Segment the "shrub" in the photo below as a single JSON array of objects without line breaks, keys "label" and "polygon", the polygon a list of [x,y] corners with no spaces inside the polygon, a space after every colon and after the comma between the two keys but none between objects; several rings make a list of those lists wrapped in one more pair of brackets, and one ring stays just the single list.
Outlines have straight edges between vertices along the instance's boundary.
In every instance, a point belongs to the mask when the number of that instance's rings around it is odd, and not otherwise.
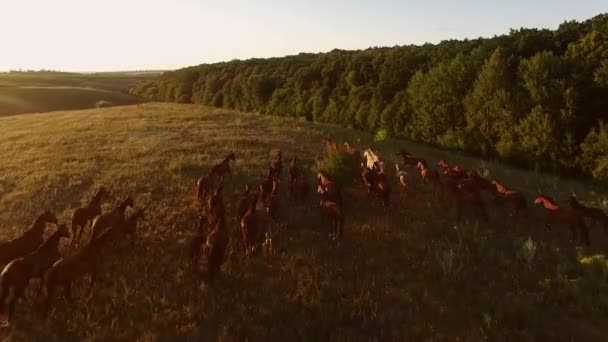
[{"label": "shrub", "polygon": [[374,141],[378,143],[384,142],[386,141],[388,137],[388,133],[386,129],[381,129],[377,131],[374,137]]},{"label": "shrub", "polygon": [[345,151],[341,150],[336,150],[328,153],[318,166],[319,169],[325,172],[334,180],[343,186],[351,185],[355,180],[358,174],[359,166],[354,158]]}]

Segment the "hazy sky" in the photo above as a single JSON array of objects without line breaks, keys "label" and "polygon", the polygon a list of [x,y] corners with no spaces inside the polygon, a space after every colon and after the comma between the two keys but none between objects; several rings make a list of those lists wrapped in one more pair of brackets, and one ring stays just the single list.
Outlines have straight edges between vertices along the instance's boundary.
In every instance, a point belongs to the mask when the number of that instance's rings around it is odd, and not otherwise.
[{"label": "hazy sky", "polygon": [[396,1],[386,0],[298,0],[237,1],[222,0],[0,0],[0,70],[17,69],[56,69],[74,71],[90,71],[140,69],[166,69],[239,58],[280,56],[302,52],[328,51],[334,48],[349,49],[435,42],[452,38],[476,37],[507,33],[510,28],[529,27],[555,28],[565,20],[583,20],[608,10],[608,0],[477,0],[425,0]]}]

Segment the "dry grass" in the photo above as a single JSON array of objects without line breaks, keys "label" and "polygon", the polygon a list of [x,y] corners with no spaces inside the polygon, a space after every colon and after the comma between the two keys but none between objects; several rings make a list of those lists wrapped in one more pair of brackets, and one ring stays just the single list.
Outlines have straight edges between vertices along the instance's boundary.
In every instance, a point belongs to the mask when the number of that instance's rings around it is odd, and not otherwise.
[{"label": "dry grass", "polygon": [[[275,242],[287,255],[271,258],[260,255],[243,258],[234,215],[237,194],[245,183],[257,183],[262,179],[271,148],[281,148],[286,159],[296,153],[312,179],[323,136],[360,141],[361,147],[371,144],[374,137],[345,129],[189,105],[141,104],[136,106],[0,118],[0,221],[3,239],[14,238],[43,207],[57,212],[61,220],[67,220],[75,207],[89,198],[97,185],[107,186],[113,197],[105,209],[126,195],[136,195],[136,205],[148,209],[148,218],[140,227],[136,248],[102,256],[105,273],[92,297],[83,299],[85,282],[79,283],[74,292],[78,300],[72,306],[60,298],[46,327],[33,317],[31,299],[18,308],[19,319],[6,334],[12,340],[248,340],[345,340],[507,340],[603,341],[608,334],[608,268],[602,253],[608,245],[606,235],[593,229],[594,246],[587,250],[574,249],[567,241],[565,230],[543,233],[540,209],[525,223],[506,216],[491,204],[491,224],[482,224],[471,218],[456,223],[450,210],[442,208],[442,198],[417,187],[408,199],[393,195],[394,209],[386,216],[378,205],[368,206],[360,188],[347,191],[345,242],[339,250],[331,246],[314,208],[315,198],[304,207],[285,200],[280,203],[282,229]],[[225,192],[231,228],[228,258],[215,290],[202,296],[186,266],[186,240],[196,225],[194,179],[232,150],[238,156]],[[561,200],[574,189],[585,202],[599,204],[605,194],[593,192],[589,185],[515,170],[393,140],[378,147],[390,161],[401,146],[435,161],[441,158],[482,169],[516,188],[530,189],[528,200],[539,187]],[[529,235],[537,242],[536,254],[526,262],[521,245]],[[413,169],[409,171],[416,186],[420,183]]]}]

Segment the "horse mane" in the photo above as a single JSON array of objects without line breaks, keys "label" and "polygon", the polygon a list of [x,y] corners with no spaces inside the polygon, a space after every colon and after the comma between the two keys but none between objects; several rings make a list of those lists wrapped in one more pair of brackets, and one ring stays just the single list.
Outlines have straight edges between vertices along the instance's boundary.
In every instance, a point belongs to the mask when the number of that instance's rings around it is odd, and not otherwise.
[{"label": "horse mane", "polygon": [[551,204],[557,206],[558,206],[557,201],[556,201],[552,198],[546,195],[541,193],[538,197],[542,198],[547,201]]}]

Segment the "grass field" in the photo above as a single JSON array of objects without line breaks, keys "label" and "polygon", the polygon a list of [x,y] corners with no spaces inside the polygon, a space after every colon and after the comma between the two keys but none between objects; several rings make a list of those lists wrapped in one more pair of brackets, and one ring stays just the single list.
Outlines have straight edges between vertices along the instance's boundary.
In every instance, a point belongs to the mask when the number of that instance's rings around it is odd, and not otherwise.
[{"label": "grass field", "polygon": [[153,73],[111,73],[87,74],[44,72],[30,72],[26,73],[0,73],[0,116],[51,111],[94,108],[97,101],[107,101],[116,106],[140,103],[142,100],[127,93],[128,87],[139,81],[157,76]]},{"label": "grass field", "polygon": [[[63,222],[102,184],[111,191],[112,199],[103,205],[105,210],[127,194],[135,196],[136,206],[147,209],[147,218],[139,228],[136,248],[123,248],[100,258],[105,272],[91,298],[83,298],[87,279],[74,288],[76,304],[58,299],[47,327],[33,317],[32,299],[18,307],[18,320],[3,335],[14,341],[88,340],[351,341],[607,341],[608,332],[608,265],[604,255],[608,247],[608,234],[593,228],[591,248],[574,248],[565,229],[543,232],[543,212],[535,207],[526,221],[508,217],[501,208],[489,203],[490,223],[480,223],[473,216],[457,222],[442,196],[433,195],[422,187],[417,173],[411,169],[412,194],[402,198],[394,191],[392,212],[386,215],[379,206],[366,204],[363,190],[355,187],[346,191],[345,241],[339,249],[330,244],[315,207],[316,197],[301,205],[287,200],[284,187],[281,196],[281,228],[275,243],[286,251],[286,255],[243,257],[235,216],[235,203],[243,184],[260,182],[270,161],[271,149],[280,148],[286,159],[297,154],[313,181],[315,160],[322,155],[321,137],[358,141],[361,147],[373,146],[394,163],[396,150],[403,147],[436,163],[439,157],[481,171],[527,193],[528,205],[539,188],[562,202],[574,190],[585,203],[607,208],[606,193],[579,181],[526,172],[399,141],[374,144],[372,135],[331,126],[188,105],[148,103],[131,106],[0,118],[0,211],[1,239],[16,237],[43,207],[55,211]],[[227,261],[215,288],[203,296],[187,267],[186,243],[197,222],[194,188],[194,179],[229,152],[236,152],[232,179],[228,178],[225,191],[230,231]],[[535,253],[521,247],[529,236],[534,241]]]}]

